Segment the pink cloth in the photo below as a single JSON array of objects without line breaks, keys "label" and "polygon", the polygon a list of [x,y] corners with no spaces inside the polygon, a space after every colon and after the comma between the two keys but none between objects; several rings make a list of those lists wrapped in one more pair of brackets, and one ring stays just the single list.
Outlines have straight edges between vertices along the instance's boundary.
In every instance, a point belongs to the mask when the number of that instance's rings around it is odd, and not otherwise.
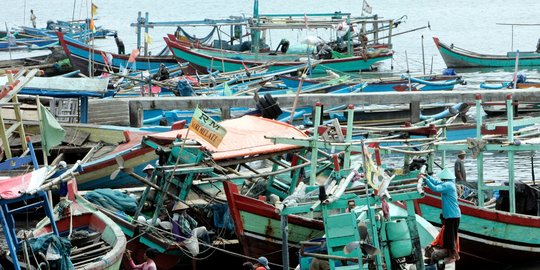
[{"label": "pink cloth", "polygon": [[131,269],[136,270],[134,269],[149,270],[157,270],[157,268],[155,263],[153,260],[149,260],[141,264],[137,265],[136,266],[134,262],[131,258],[129,261]]}]

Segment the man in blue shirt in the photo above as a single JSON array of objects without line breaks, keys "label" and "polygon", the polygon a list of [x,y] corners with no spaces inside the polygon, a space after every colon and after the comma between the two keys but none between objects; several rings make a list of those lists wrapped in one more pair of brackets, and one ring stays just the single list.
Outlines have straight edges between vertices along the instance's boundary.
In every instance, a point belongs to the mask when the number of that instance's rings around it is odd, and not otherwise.
[{"label": "man in blue shirt", "polygon": [[435,192],[441,193],[442,205],[442,214],[444,219],[443,223],[444,227],[443,243],[443,247],[449,250],[449,257],[444,261],[447,263],[452,263],[460,259],[457,249],[456,242],[457,244],[458,231],[461,214],[459,207],[454,174],[448,169],[446,168],[437,175],[442,180],[438,180],[430,176],[424,176],[424,180],[430,189]]}]

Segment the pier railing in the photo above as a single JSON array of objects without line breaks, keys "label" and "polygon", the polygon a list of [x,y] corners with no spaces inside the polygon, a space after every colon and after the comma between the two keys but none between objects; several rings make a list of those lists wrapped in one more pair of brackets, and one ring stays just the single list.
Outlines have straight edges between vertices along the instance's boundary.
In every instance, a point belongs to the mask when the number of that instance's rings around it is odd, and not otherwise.
[{"label": "pier railing", "polygon": [[[448,91],[408,92],[355,93],[346,95],[334,94],[303,94],[298,97],[297,106],[311,106],[317,102],[322,102],[327,106],[335,106],[351,104],[359,105],[378,104],[382,105],[395,104],[410,104],[411,110],[411,120],[415,121],[419,114],[421,103],[425,104],[438,102],[447,103],[467,102],[474,103],[476,95],[480,94],[484,102],[505,101],[508,94],[512,94],[514,102],[540,102],[540,89],[532,89],[502,90]],[[198,106],[204,108],[220,108],[224,119],[230,118],[230,108],[244,108],[255,107],[255,102],[253,96],[237,96],[233,97],[213,96],[190,96],[188,97],[153,97],[121,98],[103,101],[97,100],[92,103],[107,102],[109,106],[115,106],[115,103],[128,103],[129,111],[130,125],[136,127],[142,127],[143,111],[156,109],[169,110],[192,110]],[[295,95],[277,95],[276,97],[280,106],[284,108],[291,107],[295,99]]]}]

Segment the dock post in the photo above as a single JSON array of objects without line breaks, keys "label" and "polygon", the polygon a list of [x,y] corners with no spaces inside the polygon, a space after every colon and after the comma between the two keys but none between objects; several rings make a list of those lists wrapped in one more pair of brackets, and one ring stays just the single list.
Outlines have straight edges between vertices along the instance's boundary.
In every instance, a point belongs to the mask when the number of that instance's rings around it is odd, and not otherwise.
[{"label": "dock post", "polygon": [[142,105],[137,101],[129,101],[129,116],[130,126],[133,127],[140,127],[142,126],[143,118],[143,114]]},{"label": "dock post", "polygon": [[79,122],[82,123],[88,123],[88,97],[81,97],[80,102],[80,115]]},{"label": "dock post", "polygon": [[410,119],[411,123],[415,123],[419,121],[420,121],[420,102],[418,101],[414,101],[409,104],[410,110]]},{"label": "dock post", "polygon": [[[478,204],[479,208],[484,206],[484,182],[483,175],[484,177],[483,168],[483,151],[479,151],[477,158],[477,172]],[[479,93],[475,96],[476,102],[476,128],[477,128],[476,137],[477,141],[482,139],[481,129],[482,125],[482,97]]]},{"label": "dock post", "polygon": [[230,107],[222,107],[220,108],[221,114],[221,119],[224,120],[229,119],[231,118]]},{"label": "dock post", "polygon": [[[509,206],[510,213],[515,213],[516,211],[515,197],[514,164],[514,150],[510,149],[507,154],[508,156],[508,169],[509,191],[509,198],[510,208]],[[515,143],[513,133],[513,116],[514,114],[513,109],[512,98],[512,94],[508,94],[506,97],[507,121],[508,121],[508,142],[511,146]]]},{"label": "dock post", "polygon": [[289,250],[288,243],[288,216],[286,215],[281,215],[281,219],[282,239],[282,258],[283,270],[288,270],[289,268],[289,257],[288,248]]}]

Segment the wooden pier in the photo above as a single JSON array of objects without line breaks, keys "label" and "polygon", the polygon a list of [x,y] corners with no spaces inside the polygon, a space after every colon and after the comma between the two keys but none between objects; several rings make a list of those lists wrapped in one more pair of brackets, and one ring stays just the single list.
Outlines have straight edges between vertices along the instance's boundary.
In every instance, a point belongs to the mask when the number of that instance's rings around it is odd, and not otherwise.
[{"label": "wooden pier", "polygon": [[[529,89],[479,90],[408,92],[388,92],[344,94],[303,94],[299,96],[297,106],[311,106],[320,101],[327,107],[351,104],[361,105],[374,104],[384,105],[393,104],[411,104],[411,115],[418,115],[420,108],[420,103],[426,104],[431,103],[456,103],[463,102],[474,103],[477,95],[481,95],[483,102],[505,101],[507,95],[511,94],[514,102],[540,102],[540,89]],[[91,100],[89,110],[100,105],[100,103],[106,102],[109,108],[114,108],[118,105],[128,103],[130,126],[137,127],[142,125],[142,114],[144,110],[160,109],[165,110],[192,110],[199,106],[203,108],[221,108],[224,119],[229,118],[230,108],[255,108],[255,102],[252,96],[192,96],[188,97],[154,97],[122,98],[103,100]],[[295,99],[295,95],[276,95],[277,100],[282,108],[291,107]]]}]

